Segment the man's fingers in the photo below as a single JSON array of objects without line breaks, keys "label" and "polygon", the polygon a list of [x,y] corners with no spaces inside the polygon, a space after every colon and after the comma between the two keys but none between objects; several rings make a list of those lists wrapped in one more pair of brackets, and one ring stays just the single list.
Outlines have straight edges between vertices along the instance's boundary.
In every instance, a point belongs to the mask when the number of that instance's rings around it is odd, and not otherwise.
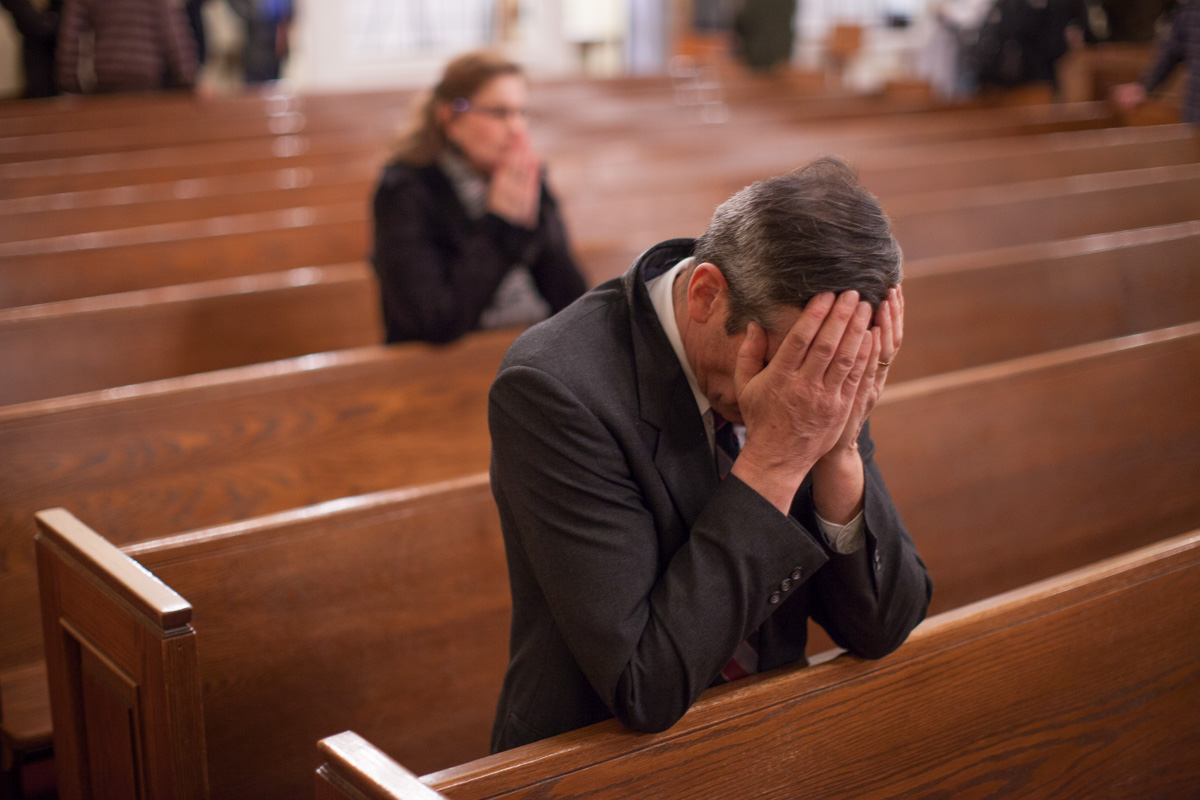
[{"label": "man's fingers", "polygon": [[738,351],[734,371],[734,384],[736,396],[740,397],[747,384],[763,369],[767,345],[766,337],[762,328],[757,323],[749,322],[746,335]]},{"label": "man's fingers", "polygon": [[875,316],[876,330],[880,335],[881,349],[880,360],[889,361],[894,354],[893,341],[894,330],[893,299],[892,291],[890,289],[888,294],[878,308]]},{"label": "man's fingers", "polygon": [[887,368],[880,366],[881,361],[884,361],[882,349],[883,345],[883,332],[879,329],[874,329],[869,332],[872,338],[872,345],[866,372],[863,379],[864,385],[872,386],[876,392],[881,391],[887,375]]},{"label": "man's fingers", "polygon": [[[850,296],[857,298],[857,292],[848,292],[842,295],[835,312],[844,312],[848,305],[851,310],[849,318],[841,327],[840,335],[834,346],[832,357],[827,359],[824,371],[824,381],[827,386],[837,387],[843,384],[856,366],[871,317],[871,306],[865,302],[858,302],[851,306],[844,298]],[[826,360],[826,347],[833,333],[838,333],[838,322],[832,315],[822,327],[805,363],[805,369],[809,369],[811,361],[813,369],[820,369],[822,361]]]},{"label": "man's fingers", "polygon": [[787,332],[772,360],[784,368],[793,371],[799,369],[804,362],[809,348],[834,304],[835,294],[827,292],[815,296],[809,300],[802,312]]},{"label": "man's fingers", "polygon": [[904,324],[904,313],[905,307],[902,286],[898,285],[894,288],[894,304],[892,309],[893,325],[893,344],[896,350],[900,348],[903,340]]},{"label": "man's fingers", "polygon": [[813,380],[824,380],[830,363],[838,353],[838,348],[846,331],[846,326],[853,317],[858,301],[858,291],[850,290],[840,294],[821,322],[821,327],[810,340],[808,351],[796,366]]},{"label": "man's fingers", "polygon": [[866,332],[861,337],[850,368],[841,387],[844,396],[851,401],[850,412],[852,416],[857,410],[858,398],[861,388],[868,378],[868,374],[872,368],[871,355],[875,349],[874,345],[875,335],[870,332]]}]

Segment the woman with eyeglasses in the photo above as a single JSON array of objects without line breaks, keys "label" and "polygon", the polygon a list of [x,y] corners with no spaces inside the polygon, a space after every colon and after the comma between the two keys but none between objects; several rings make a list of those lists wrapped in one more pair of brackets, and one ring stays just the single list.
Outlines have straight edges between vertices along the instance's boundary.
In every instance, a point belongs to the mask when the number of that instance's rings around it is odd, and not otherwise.
[{"label": "woman with eyeglasses", "polygon": [[544,182],[541,166],[527,132],[528,86],[521,67],[489,51],[475,51],[456,58],[446,68],[439,84],[418,103],[412,128],[402,137],[396,156],[384,170],[374,197],[375,226],[373,264],[380,283],[387,341],[449,342],[472,330],[529,325],[559,311],[584,292],[586,286],[571,255],[557,203]]}]

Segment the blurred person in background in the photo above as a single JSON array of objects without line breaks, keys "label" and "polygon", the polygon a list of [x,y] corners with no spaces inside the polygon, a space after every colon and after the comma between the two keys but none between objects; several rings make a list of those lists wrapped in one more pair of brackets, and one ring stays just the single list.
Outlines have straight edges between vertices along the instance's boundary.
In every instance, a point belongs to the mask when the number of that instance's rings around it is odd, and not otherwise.
[{"label": "blurred person in background", "polygon": [[1119,107],[1127,111],[1137,107],[1146,100],[1147,96],[1163,84],[1179,64],[1185,63],[1188,71],[1187,86],[1181,117],[1183,122],[1200,126],[1200,0],[1181,0],[1173,18],[1168,35],[1159,47],[1151,67],[1140,82],[1120,85],[1114,89],[1114,97]]},{"label": "blurred person in background", "polygon": [[1081,48],[1091,38],[1087,9],[1083,0],[998,0],[985,19],[976,42],[971,49],[971,59],[981,87],[1006,89],[1040,83],[1057,91],[1058,82],[1056,69],[1058,62],[1069,50]]},{"label": "blurred person in background", "polygon": [[412,127],[402,138],[394,159],[384,170],[374,196],[374,268],[380,283],[387,342],[414,340],[449,342],[472,330],[529,325],[564,308],[584,292],[586,286],[571,255],[564,225],[527,131],[528,85],[520,66],[488,51],[474,51],[451,61],[434,90],[418,99]]},{"label": "blurred person in background", "polygon": [[977,78],[967,61],[966,52],[978,37],[980,29],[994,4],[994,0],[940,0],[932,9],[932,25],[927,44],[921,55],[920,71],[930,82],[932,88],[941,98],[949,100],[960,99],[973,95],[977,87]]},{"label": "blurred person in background", "polygon": [[55,52],[63,0],[0,0],[0,5],[9,12],[22,39],[21,61],[25,82],[22,96],[26,98],[48,97],[57,94],[55,78]]},{"label": "blurred person in background", "polygon": [[289,33],[295,10],[293,0],[228,0],[230,6],[244,24],[246,33],[243,54],[243,64],[245,72],[245,82],[252,85],[278,80],[290,50]]},{"label": "blurred person in background", "polygon": [[[59,88],[66,92],[123,92],[194,87],[198,68],[193,37],[181,6],[169,0],[65,0],[56,57]],[[91,64],[86,64],[81,42],[90,33],[93,42]],[[85,86],[82,76],[94,72],[95,85]]]}]

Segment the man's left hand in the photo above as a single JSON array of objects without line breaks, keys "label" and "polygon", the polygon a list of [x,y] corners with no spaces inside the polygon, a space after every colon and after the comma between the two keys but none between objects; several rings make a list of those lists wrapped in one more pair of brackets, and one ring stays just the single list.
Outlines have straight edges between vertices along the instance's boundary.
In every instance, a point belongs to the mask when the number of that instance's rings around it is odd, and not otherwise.
[{"label": "man's left hand", "polygon": [[848,522],[862,510],[864,484],[863,463],[858,448],[858,438],[883,389],[891,363],[898,353],[903,337],[904,298],[900,286],[891,288],[876,311],[875,326],[870,332],[873,338],[867,369],[859,385],[847,423],[835,445],[813,467],[813,493],[818,513],[825,519],[840,524]]},{"label": "man's left hand", "polygon": [[837,443],[826,456],[836,456],[838,451],[856,450],[858,437],[863,425],[873,409],[885,385],[890,365],[896,357],[903,340],[904,314],[904,299],[900,286],[893,286],[880,304],[875,314],[875,326],[871,333],[875,338],[866,372],[860,384],[847,425]]}]

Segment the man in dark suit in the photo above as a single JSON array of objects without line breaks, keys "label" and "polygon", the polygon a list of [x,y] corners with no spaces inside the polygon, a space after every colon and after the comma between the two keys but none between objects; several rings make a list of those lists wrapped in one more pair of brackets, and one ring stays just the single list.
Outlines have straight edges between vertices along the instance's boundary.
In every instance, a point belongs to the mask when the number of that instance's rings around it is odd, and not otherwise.
[{"label": "man in dark suit", "polygon": [[491,390],[492,484],[503,527],[513,599],[511,653],[493,735],[493,751],[503,750],[613,717],[642,732],[671,726],[709,685],[804,660],[807,620],[816,619],[840,646],[862,657],[879,658],[897,648],[926,613],[930,592],[929,579],[872,460],[873,446],[866,421],[902,339],[901,254],[879,205],[841,161],[824,159],[792,173],[752,185],[721,206],[700,240],[672,240],[653,247],[622,278],[607,282],[520,337],[507,354]]}]

